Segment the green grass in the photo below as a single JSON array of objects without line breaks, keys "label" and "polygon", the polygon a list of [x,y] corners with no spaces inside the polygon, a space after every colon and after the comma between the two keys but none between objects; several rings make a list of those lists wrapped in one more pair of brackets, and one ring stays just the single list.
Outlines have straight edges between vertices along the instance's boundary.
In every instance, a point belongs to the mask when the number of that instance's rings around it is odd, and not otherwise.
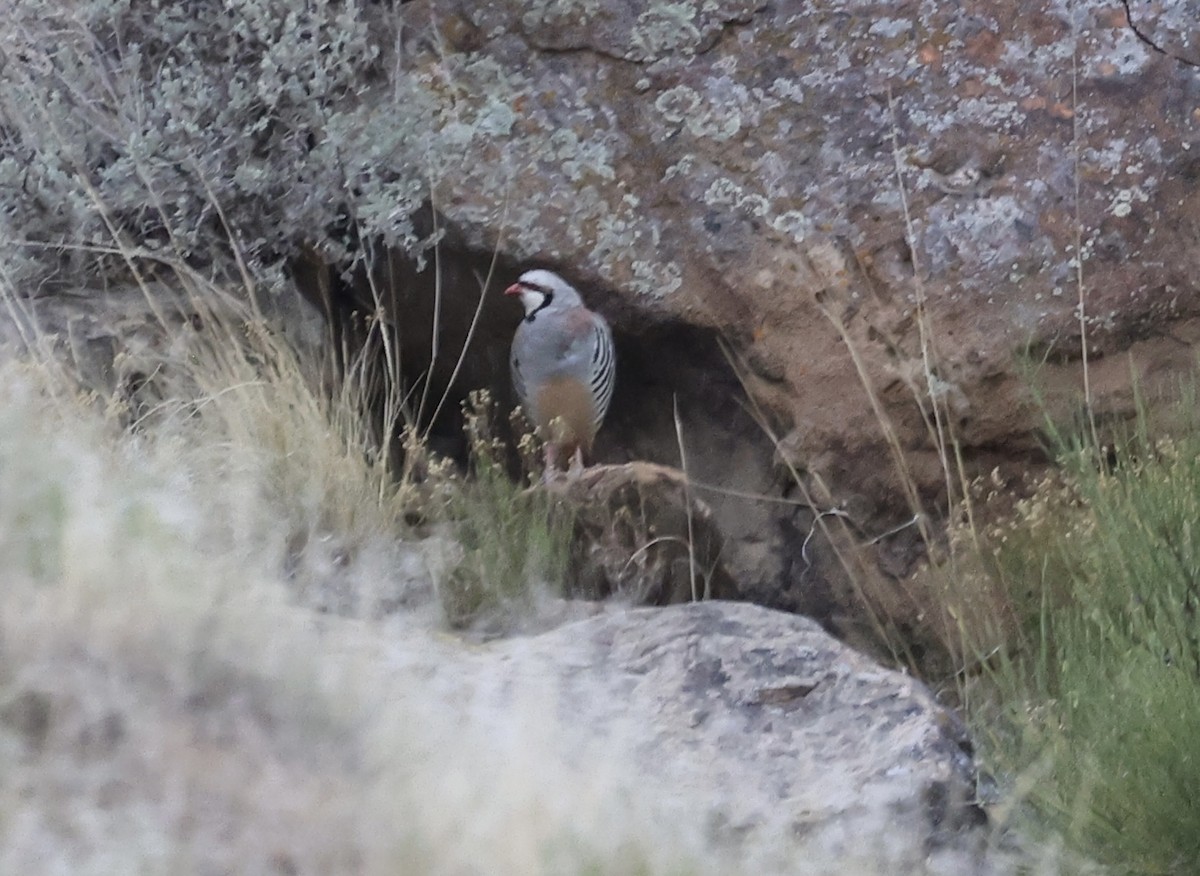
[{"label": "green grass", "polygon": [[445,615],[453,626],[487,625],[501,628],[518,626],[536,613],[536,601],[543,596],[562,596],[567,575],[574,520],[570,510],[547,491],[536,488],[527,489],[511,480],[505,465],[506,449],[493,435],[494,407],[486,393],[475,394],[463,405],[472,457],[471,478],[458,484],[446,512],[465,555],[438,590]]},{"label": "green grass", "polygon": [[[1121,873],[1192,874],[1200,867],[1200,617],[1200,433],[1190,427],[1157,434],[1143,414],[1133,426],[1112,431],[1101,448],[1086,437],[1090,430],[1058,435],[1061,478],[1049,480],[1007,520],[986,535],[983,567],[1009,596],[1007,628],[988,639],[984,692],[978,692],[974,720],[992,763],[1009,778],[1027,774],[1031,803],[1078,848]],[[1199,421],[1193,393],[1185,393],[1172,404],[1167,418],[1189,426]]]}]

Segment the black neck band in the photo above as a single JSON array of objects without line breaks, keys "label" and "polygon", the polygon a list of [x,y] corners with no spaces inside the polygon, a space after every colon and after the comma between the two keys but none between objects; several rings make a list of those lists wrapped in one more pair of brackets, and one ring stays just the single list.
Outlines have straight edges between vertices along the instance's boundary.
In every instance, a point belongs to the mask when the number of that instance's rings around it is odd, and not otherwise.
[{"label": "black neck band", "polygon": [[546,291],[542,302],[534,311],[530,312],[526,318],[525,322],[533,322],[535,315],[550,305],[553,299],[553,291]]}]

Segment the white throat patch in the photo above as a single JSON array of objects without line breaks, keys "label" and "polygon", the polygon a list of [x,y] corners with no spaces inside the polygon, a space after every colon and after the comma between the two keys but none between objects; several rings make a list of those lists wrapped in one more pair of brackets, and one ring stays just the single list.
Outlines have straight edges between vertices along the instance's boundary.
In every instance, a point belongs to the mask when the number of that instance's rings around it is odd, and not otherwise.
[{"label": "white throat patch", "polygon": [[546,296],[543,293],[523,288],[519,294],[527,317],[531,315],[542,306]]}]

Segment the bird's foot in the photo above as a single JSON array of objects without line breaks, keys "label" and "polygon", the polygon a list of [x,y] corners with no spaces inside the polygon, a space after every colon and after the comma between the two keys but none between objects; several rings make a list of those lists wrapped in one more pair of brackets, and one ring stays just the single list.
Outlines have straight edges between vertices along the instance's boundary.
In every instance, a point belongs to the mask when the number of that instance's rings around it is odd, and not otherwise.
[{"label": "bird's foot", "polygon": [[580,478],[584,470],[583,456],[581,448],[576,448],[572,456],[567,473],[567,477],[568,481],[574,481]]},{"label": "bird's foot", "polygon": [[543,485],[548,485],[554,482],[561,474],[558,465],[558,455],[559,449],[558,445],[553,442],[547,442],[544,448],[544,468],[542,474],[542,481]]}]

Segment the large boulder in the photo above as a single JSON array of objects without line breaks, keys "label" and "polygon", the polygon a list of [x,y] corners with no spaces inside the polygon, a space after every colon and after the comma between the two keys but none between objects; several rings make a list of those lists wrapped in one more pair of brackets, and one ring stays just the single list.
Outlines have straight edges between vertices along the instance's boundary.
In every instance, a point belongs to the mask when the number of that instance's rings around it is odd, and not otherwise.
[{"label": "large boulder", "polygon": [[[763,385],[756,388],[792,421],[789,448],[801,459],[825,458],[851,481],[871,480],[845,461],[882,441],[854,369],[829,316],[844,325],[903,430],[902,441],[922,441],[925,429],[903,384],[909,377],[924,388],[917,303],[922,286],[936,350],[933,386],[952,401],[960,436],[968,446],[1027,440],[1029,417],[1017,415],[1013,353],[1054,346],[1058,357],[1079,357],[1077,245],[1082,245],[1085,314],[1096,357],[1161,337],[1165,326],[1195,314],[1200,159],[1192,150],[1199,57],[1188,59],[1185,46],[1200,39],[1200,9],[1186,0],[1160,4],[1151,16],[1131,22],[1120,4],[1044,2],[946,4],[709,2],[590,4],[418,0],[405,7],[413,52],[404,58],[454,103],[437,121],[442,138],[460,137],[463,148],[441,152],[432,164],[439,207],[479,250],[499,244],[514,260],[556,263],[599,292],[619,322],[679,320],[720,330],[745,353]],[[914,226],[906,240],[905,192]]]},{"label": "large boulder", "polygon": [[974,804],[974,762],[963,724],[913,678],[884,668],[832,638],[807,619],[746,604],[715,601],[657,608],[617,609],[534,636],[500,640],[470,649],[409,634],[398,638],[390,658],[402,673],[426,680],[420,695],[436,702],[439,719],[487,738],[502,738],[516,708],[533,721],[564,722],[564,730],[546,739],[541,768],[552,774],[568,763],[583,772],[608,759],[619,776],[637,776],[647,799],[708,827],[719,848],[733,842],[750,855],[805,847],[819,861],[861,860],[876,865],[920,861],[936,847],[959,863],[950,872],[971,872],[962,858],[978,837],[982,814]]}]

